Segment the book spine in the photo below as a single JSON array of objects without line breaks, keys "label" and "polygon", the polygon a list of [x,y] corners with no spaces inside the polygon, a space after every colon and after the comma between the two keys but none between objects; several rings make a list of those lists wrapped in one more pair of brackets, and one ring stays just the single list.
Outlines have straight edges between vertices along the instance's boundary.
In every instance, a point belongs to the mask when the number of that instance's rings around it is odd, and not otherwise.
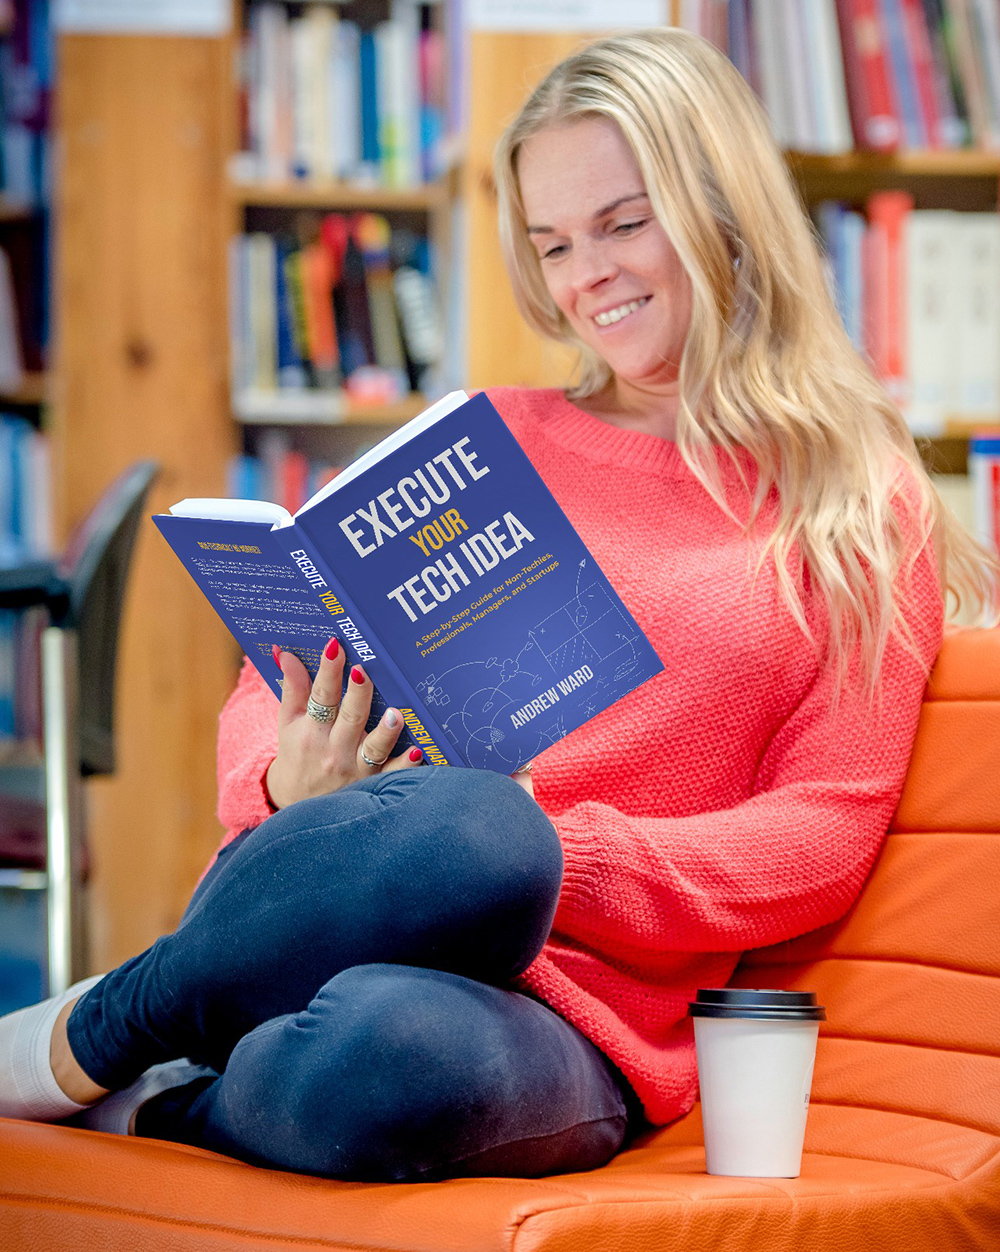
[{"label": "book spine", "polygon": [[1000,218],[994,213],[961,213],[955,217],[959,256],[954,272],[957,277],[956,316],[957,357],[959,364],[958,412],[966,419],[1000,421],[1000,357],[997,352],[997,344],[1000,340]]},{"label": "book spine", "polygon": [[866,227],[863,215],[855,210],[847,210],[841,223],[844,256],[843,279],[845,286],[846,327],[851,341],[858,352],[863,352],[865,347],[863,273],[863,250]]},{"label": "book spine", "polygon": [[317,386],[335,389],[340,383],[339,358],[334,317],[333,296],[335,281],[332,259],[327,249],[318,241],[307,246],[302,253],[303,278],[307,333]]},{"label": "book spine", "polygon": [[975,521],[977,537],[990,550],[1000,554],[1000,439],[994,435],[972,438],[969,448],[969,471],[973,487]]},{"label": "book spine", "polygon": [[249,291],[254,367],[253,384],[258,388],[272,390],[277,386],[277,334],[275,300],[276,280],[275,276],[276,252],[273,238],[266,233],[256,232],[249,237],[250,284]]},{"label": "book spine", "polygon": [[944,0],[948,34],[954,54],[959,76],[963,85],[971,135],[976,146],[987,148],[991,146],[992,136],[983,70],[976,47],[970,9],[969,0]]},{"label": "book spine", "polygon": [[902,136],[900,118],[892,95],[884,41],[875,0],[836,0],[848,77],[849,101],[857,146],[877,151],[890,151],[898,147]]},{"label": "book spine", "polygon": [[903,241],[906,220],[913,207],[913,197],[907,192],[886,191],[875,193],[868,201],[869,234],[873,245],[872,256],[873,278],[881,297],[872,309],[872,323],[873,365],[895,403],[905,407],[908,402],[908,391],[904,312],[906,296],[905,256]]},{"label": "book spine", "polygon": [[357,179],[362,160],[361,139],[360,31],[356,23],[345,20],[338,20],[332,58],[333,89],[331,95],[334,118],[330,128],[336,146],[335,169],[337,177],[347,180]]},{"label": "book spine", "polygon": [[982,76],[985,84],[991,142],[991,147],[1000,144],[1000,26],[995,0],[972,0],[972,12],[978,37],[977,43],[982,65]]},{"label": "book spine", "polygon": [[948,211],[916,211],[907,216],[904,229],[905,265],[907,280],[906,319],[907,357],[909,364],[910,406],[907,416],[912,431],[924,435],[943,434],[946,416],[953,407],[956,357],[954,291],[954,277],[957,260],[954,214]]},{"label": "book spine", "polygon": [[903,24],[922,122],[922,127],[928,146],[936,149],[945,146],[942,130],[942,113],[927,21],[921,0],[900,0]]},{"label": "book spine", "polygon": [[812,0],[820,71],[817,76],[826,123],[827,141],[824,151],[830,154],[848,153],[853,148],[853,137],[848,106],[844,58],[836,15],[835,0]]},{"label": "book spine", "polygon": [[754,0],[753,14],[760,62],[762,99],[769,117],[774,138],[778,145],[786,148],[793,145],[795,137],[790,85],[787,78],[787,70],[782,58],[781,33],[782,14],[772,0]]},{"label": "book spine", "polygon": [[779,53],[788,85],[791,104],[791,147],[804,152],[823,151],[825,143],[823,119],[817,112],[813,88],[821,69],[815,58],[816,50],[810,38],[811,32],[807,14],[808,2],[804,5],[797,0],[784,0],[782,20],[778,24]]},{"label": "book spine", "polygon": [[306,16],[290,18],[288,29],[289,63],[289,83],[291,103],[292,135],[292,149],[291,172],[297,178],[315,177],[317,172],[314,166],[317,121],[315,113],[311,79],[311,63],[313,50],[311,24]]},{"label": "book spine", "polygon": [[377,61],[378,53],[374,31],[362,30],[359,37],[359,67],[361,146],[361,169],[367,175],[377,179],[380,164],[379,129],[378,68]]},{"label": "book spine", "polygon": [[937,73],[940,83],[939,93],[943,108],[943,127],[952,147],[963,147],[972,140],[965,91],[957,60],[952,22],[945,10],[944,0],[923,0]]},{"label": "book spine", "polygon": [[895,97],[898,102],[906,146],[915,149],[925,148],[927,141],[918,99],[914,72],[904,26],[901,0],[880,0],[880,10],[888,55],[888,63]]},{"label": "book spine", "polygon": [[288,283],[288,258],[294,246],[285,238],[276,241],[275,292],[277,349],[277,377],[279,388],[301,388],[307,385],[307,375],[294,330],[293,309]]},{"label": "book spine", "polygon": [[[296,524],[273,531],[277,540],[313,587],[318,600],[331,616],[348,657],[354,657],[371,679],[383,702],[401,708],[409,735],[422,748],[429,763],[443,765],[469,765],[448,737],[382,645],[378,637],[334,575],[301,525]],[[307,574],[308,562],[320,577],[316,579]]]}]

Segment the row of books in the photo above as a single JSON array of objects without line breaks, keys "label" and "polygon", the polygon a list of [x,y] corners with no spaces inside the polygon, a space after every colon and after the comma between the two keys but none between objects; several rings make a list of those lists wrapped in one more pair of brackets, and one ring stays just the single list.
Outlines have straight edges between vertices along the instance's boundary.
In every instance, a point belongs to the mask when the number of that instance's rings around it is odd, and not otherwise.
[{"label": "row of books", "polygon": [[414,0],[390,0],[389,19],[368,27],[342,17],[332,3],[312,2],[290,12],[284,4],[269,1],[251,5],[242,41],[241,89],[243,142],[236,169],[246,179],[284,180],[290,178],[339,179],[400,189],[435,180],[441,174],[444,118],[444,35],[431,27],[431,8]]},{"label": "row of books", "polygon": [[[10,566],[45,557],[51,552],[49,451],[47,440],[26,419],[0,415],[0,566]],[[0,745],[6,740],[38,740],[41,716],[38,673],[38,635],[41,625],[37,612],[19,613],[0,610]]]},{"label": "row of books", "polygon": [[340,472],[343,466],[312,458],[294,448],[288,434],[281,430],[269,430],[256,442],[256,451],[235,456],[229,463],[227,477],[227,494],[234,499],[261,500],[279,504],[292,514]]},{"label": "row of books", "polygon": [[915,434],[944,434],[949,418],[976,423],[1000,422],[1000,215],[944,210],[914,210],[912,196],[902,191],[881,191],[870,197],[864,214],[834,201],[817,206],[817,223],[829,258],[831,278],[844,324],[855,346],[866,354],[875,371],[905,413]]},{"label": "row of books", "polygon": [[430,276],[431,256],[426,239],[390,225],[381,214],[361,213],[352,215],[329,214],[319,220],[315,231],[302,236],[253,232],[233,238],[230,256],[230,308],[232,376],[235,396],[276,390],[333,389],[342,387],[358,403],[388,403],[422,387],[442,356],[444,336],[437,295]]},{"label": "row of books", "polygon": [[45,210],[49,197],[49,120],[52,68],[49,0],[8,0],[0,6],[0,195],[8,209],[21,210],[6,214],[0,226],[0,386],[6,392],[17,390],[23,370],[39,371],[44,368],[49,316],[48,289],[48,224]]},{"label": "row of books", "polygon": [[681,0],[681,23],[715,41],[730,57],[766,105],[777,141],[787,149],[836,155],[854,148],[889,151],[902,147],[911,149],[1000,148],[1000,7],[995,0]]},{"label": "row of books", "polygon": [[49,151],[48,124],[52,79],[51,31],[48,0],[10,0],[0,11],[0,190],[9,202],[31,208],[41,208],[48,199]]}]

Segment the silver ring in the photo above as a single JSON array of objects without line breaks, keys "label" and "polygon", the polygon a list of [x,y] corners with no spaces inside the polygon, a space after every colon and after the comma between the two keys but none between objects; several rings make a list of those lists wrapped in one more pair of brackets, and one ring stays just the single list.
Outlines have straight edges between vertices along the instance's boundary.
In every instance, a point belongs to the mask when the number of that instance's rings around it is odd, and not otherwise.
[{"label": "silver ring", "polygon": [[360,750],[360,754],[363,760],[369,767],[378,768],[385,764],[388,759],[388,755],[380,761],[371,760],[367,755],[362,747]]},{"label": "silver ring", "polygon": [[532,773],[533,761],[530,761],[513,772],[516,774],[525,773]]},{"label": "silver ring", "polygon": [[340,705],[325,705],[317,702],[310,693],[307,702],[307,714],[315,721],[319,723],[331,723],[336,720]]}]

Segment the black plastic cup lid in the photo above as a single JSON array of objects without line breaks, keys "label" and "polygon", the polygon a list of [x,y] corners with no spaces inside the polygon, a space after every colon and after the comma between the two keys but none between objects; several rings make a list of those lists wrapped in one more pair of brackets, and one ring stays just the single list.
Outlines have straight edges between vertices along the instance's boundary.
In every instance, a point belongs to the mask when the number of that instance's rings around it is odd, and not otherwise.
[{"label": "black plastic cup lid", "polygon": [[826,1021],[825,1007],[816,1004],[816,993],[769,989],[713,988],[697,990],[695,1001],[689,1003],[689,1016],[696,1017],[793,1021]]}]

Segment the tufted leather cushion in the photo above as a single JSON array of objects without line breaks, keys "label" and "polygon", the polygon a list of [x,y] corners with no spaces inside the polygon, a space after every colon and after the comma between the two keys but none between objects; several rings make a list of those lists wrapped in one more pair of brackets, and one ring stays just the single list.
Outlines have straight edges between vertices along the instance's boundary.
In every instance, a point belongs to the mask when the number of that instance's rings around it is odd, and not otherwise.
[{"label": "tufted leather cushion", "polygon": [[1000,630],[949,635],[929,685],[906,786],[885,848],[857,905],[842,922],[789,943],[748,954],[735,975],[740,984],[816,989],[830,1016],[821,1033],[801,1178],[790,1180],[726,1179],[705,1175],[699,1112],[645,1137],[600,1171],[540,1180],[465,1180],[416,1185],[345,1184],[261,1170],[190,1148],[51,1126],[0,1120],[0,1247],[6,1252],[142,1248],[144,1252],[200,1252],[247,1248],[387,1250],[402,1252],[598,1252],[804,1252],[998,1252],[1000,1235]]}]

